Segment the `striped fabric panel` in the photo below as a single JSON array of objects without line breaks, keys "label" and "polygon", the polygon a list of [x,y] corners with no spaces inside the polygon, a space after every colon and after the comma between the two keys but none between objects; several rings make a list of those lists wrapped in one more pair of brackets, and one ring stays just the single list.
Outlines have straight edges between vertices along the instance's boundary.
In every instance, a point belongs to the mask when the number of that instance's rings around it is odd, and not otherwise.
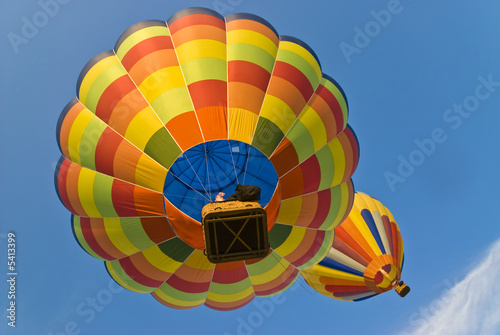
[{"label": "striped fabric panel", "polygon": [[195,250],[176,237],[171,239],[130,256],[106,262],[106,268],[115,281],[124,287],[132,291],[144,293],[153,291],[162,285],[186,260]]},{"label": "striped fabric panel", "polygon": [[158,192],[111,177],[76,164],[66,159],[62,158],[59,162],[57,167],[55,177],[56,188],[59,197],[67,209],[75,215],[87,217],[133,217],[164,216],[163,194]]},{"label": "striped fabric panel", "polygon": [[210,308],[222,311],[232,310],[240,308],[247,304],[256,296],[244,261],[235,261],[237,262],[222,263],[216,264],[205,305]]},{"label": "striped fabric panel", "polygon": [[234,14],[226,17],[228,70],[228,106],[229,138],[241,141],[250,144],[274,66],[279,42],[278,34],[269,23],[262,19],[250,14]]},{"label": "striped fabric panel", "polygon": [[175,237],[175,234],[165,217],[138,218],[136,217],[112,218],[92,218],[72,216],[73,231],[74,235],[82,248],[94,257],[104,260],[116,260],[133,254],[146,249]]},{"label": "striped fabric panel", "polygon": [[75,163],[87,168],[157,191],[162,192],[167,170],[124,138],[87,109],[75,98],[65,107],[57,127],[57,136],[61,151],[65,157]]},{"label": "striped fabric panel", "polygon": [[269,157],[274,151],[306,105],[318,86],[322,76],[319,61],[310,47],[303,42],[295,38],[287,36],[280,36],[280,41],[273,71],[260,113],[252,142],[252,145],[256,147]]},{"label": "striped fabric panel", "polygon": [[333,242],[334,236],[334,230],[324,231],[295,226],[285,225],[276,222],[269,234],[269,239],[271,247],[274,251],[284,258],[296,268],[303,269],[313,265],[325,257]]},{"label": "striped fabric panel", "polygon": [[323,73],[323,78],[307,105],[291,128],[284,139],[271,157],[279,175],[282,175],[308,158],[340,134],[347,125],[347,119],[348,115],[347,104],[344,94],[340,86],[330,77]]},{"label": "striped fabric panel", "polygon": [[164,21],[144,21],[132,26],[124,32],[118,41],[115,50],[117,56],[130,77],[183,151],[203,141],[200,128],[194,110],[184,77],[175,52],[169,30]]},{"label": "striped fabric panel", "polygon": [[248,273],[256,296],[271,296],[279,294],[289,288],[295,281],[301,272],[275,251],[271,250],[269,254],[265,258],[257,260],[249,260],[245,261]]},{"label": "striped fabric panel", "polygon": [[141,150],[168,169],[180,154],[181,150],[161,121],[123,67],[118,58],[113,52],[109,51],[94,57],[83,69],[78,80],[77,91],[78,98],[82,104],[99,118]]},{"label": "striped fabric panel", "polygon": [[202,305],[206,300],[214,270],[214,264],[210,263],[200,250],[195,250],[175,271],[159,288],[152,293],[152,294],[158,301],[167,306],[179,309],[187,309],[196,307]]},{"label": "striped fabric panel", "polygon": [[283,224],[298,226],[322,230],[332,230],[346,218],[352,207],[354,199],[354,189],[351,179],[347,182],[331,188],[320,191],[283,200],[281,204],[278,216],[276,221]]},{"label": "striped fabric panel", "polygon": [[227,86],[226,35],[224,18],[214,11],[203,8],[191,8],[179,11],[167,21],[173,43],[191,98],[205,141],[221,139],[227,139]]},{"label": "striped fabric panel", "polygon": [[327,267],[318,264],[302,272],[302,274],[307,283],[318,292],[324,295],[335,299],[352,301],[374,295],[372,291],[366,286],[363,276],[356,275],[332,268]]},{"label": "striped fabric panel", "polygon": [[284,175],[280,177],[280,181],[282,188],[282,199],[292,198],[300,195],[318,191],[332,187],[347,182],[351,177],[356,169],[359,157],[359,152],[358,143],[356,138],[350,127],[346,127],[342,133],[327,144],[316,153]]}]

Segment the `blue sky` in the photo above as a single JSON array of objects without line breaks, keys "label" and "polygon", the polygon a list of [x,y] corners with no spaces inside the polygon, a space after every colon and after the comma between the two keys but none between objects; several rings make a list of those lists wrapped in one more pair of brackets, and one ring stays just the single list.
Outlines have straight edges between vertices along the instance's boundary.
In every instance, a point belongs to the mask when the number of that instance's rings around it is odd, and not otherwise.
[{"label": "blue sky", "polygon": [[[21,1],[3,1],[0,7],[1,98],[0,103],[0,173],[3,177],[0,192],[0,270],[4,279],[0,281],[0,334],[137,334],[146,331],[173,334],[297,334],[301,333],[350,334],[500,334],[500,290],[491,290],[500,271],[500,231],[497,212],[500,198],[494,192],[500,188],[499,124],[500,118],[500,3],[495,0],[461,1],[400,0],[352,1],[266,1],[256,0],[136,1],[27,0]],[[61,110],[75,95],[76,82],[81,69],[94,55],[110,49],[123,31],[136,22],[151,19],[166,20],[178,10],[192,6],[208,7],[226,15],[238,12],[248,12],[266,18],[280,34],[294,36],[308,43],[319,57],[323,71],[340,83],[348,98],[350,109],[349,122],[358,136],[361,152],[359,166],[353,177],[356,189],[374,196],[390,208],[400,226],[405,243],[405,264],[403,278],[413,290],[404,300],[392,292],[358,303],[336,301],[317,294],[301,280],[284,293],[271,299],[258,299],[239,310],[224,313],[201,307],[184,312],[164,307],[147,294],[138,294],[118,288],[107,274],[102,263],[86,254],[73,239],[68,212],[58,200],[53,184],[53,172],[60,153],[56,144],[55,127]],[[8,327],[7,235],[10,231],[16,235],[16,328]]]}]

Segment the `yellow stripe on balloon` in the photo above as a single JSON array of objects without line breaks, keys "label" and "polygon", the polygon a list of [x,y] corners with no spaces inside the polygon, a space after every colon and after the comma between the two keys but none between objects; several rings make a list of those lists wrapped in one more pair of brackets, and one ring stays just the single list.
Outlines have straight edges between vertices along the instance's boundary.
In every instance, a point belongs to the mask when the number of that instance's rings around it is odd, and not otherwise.
[{"label": "yellow stripe on balloon", "polygon": [[75,163],[81,165],[81,161],[80,150],[83,134],[87,126],[93,118],[95,116],[89,111],[84,109],[78,114],[73,123],[70,130],[68,137],[68,151],[70,155],[70,160]]},{"label": "yellow stripe on balloon", "polygon": [[328,147],[334,160],[334,166],[335,166],[333,179],[330,186],[333,186],[341,184],[345,174],[346,162],[344,150],[340,141],[336,138],[328,143]]},{"label": "yellow stripe on balloon", "polygon": [[293,226],[288,236],[284,242],[278,247],[274,250],[283,257],[285,257],[297,249],[303,240],[306,232],[306,228],[295,226]]},{"label": "yellow stripe on balloon", "polygon": [[200,81],[207,80],[216,80],[227,81],[226,61],[217,58],[209,57],[203,58],[197,58],[183,64],[182,65],[183,74],[187,85]]},{"label": "yellow stripe on balloon", "polygon": [[327,140],[327,135],[325,126],[322,120],[315,110],[309,106],[306,106],[303,112],[300,114],[299,119],[304,125],[310,133],[313,140],[314,146],[314,152],[318,151],[322,147],[326,144]]},{"label": "yellow stripe on balloon", "polygon": [[172,273],[179,268],[182,264],[182,262],[179,262],[169,257],[163,253],[157,245],[146,249],[142,252],[145,258],[152,264],[157,268],[163,271],[168,273]]},{"label": "yellow stripe on balloon", "polygon": [[228,126],[229,132],[229,139],[240,141],[246,143],[251,144],[252,138],[253,133],[258,120],[258,116],[254,113],[245,109],[241,108],[229,108],[228,114],[229,116],[229,122]]},{"label": "yellow stripe on balloon", "polygon": [[148,102],[152,102],[162,94],[174,88],[181,87],[185,87],[185,82],[181,71],[179,66],[170,66],[159,70],[154,72],[145,79],[138,87],[141,92]]},{"label": "yellow stripe on balloon", "polygon": [[356,275],[334,269],[320,265],[316,265],[312,267],[311,266],[311,271],[307,271],[309,276],[309,273],[314,273],[318,276],[346,280],[354,281],[355,282],[364,283],[364,278],[361,276]]},{"label": "yellow stripe on balloon", "polygon": [[228,62],[236,60],[239,61],[246,61],[258,65],[270,73],[272,72],[275,63],[275,59],[276,53],[272,55],[257,46],[249,44],[241,43],[234,44],[228,44],[228,48],[227,52]]},{"label": "yellow stripe on balloon", "polygon": [[135,173],[135,182],[139,185],[159,192],[163,192],[164,183],[168,170],[166,169],[148,156],[144,154],[139,158],[136,168]]},{"label": "yellow stripe on balloon", "polygon": [[131,255],[140,251],[140,250],[135,247],[129,240],[126,236],[122,228],[120,218],[104,218],[103,221],[104,227],[109,238],[115,247],[123,253],[127,255]]},{"label": "yellow stripe on balloon", "polygon": [[[305,64],[292,64],[305,74],[313,86],[317,85],[322,77],[321,69],[319,64],[315,57],[306,49],[298,44],[290,41],[280,41],[279,48],[281,50],[285,50],[296,54],[305,60],[309,66],[305,66]],[[279,60],[279,54],[278,57]]]},{"label": "yellow stripe on balloon", "polygon": [[169,291],[174,291],[179,292],[179,295],[182,295],[185,300],[182,300],[175,298],[167,293],[163,289],[162,291],[162,286],[153,292],[159,297],[159,298],[172,305],[181,307],[186,308],[190,308],[198,306],[204,303],[206,299],[206,297],[196,300],[188,300],[187,296],[190,294],[175,289],[171,287],[171,286],[167,284],[162,284],[169,287],[168,288]]},{"label": "yellow stripe on balloon", "polygon": [[[259,285],[266,284],[275,279],[281,277],[284,272],[288,271],[289,263],[284,259],[281,256],[273,255],[273,257],[279,257],[282,258],[278,262],[276,262],[274,266],[270,268],[265,272],[258,275],[251,275],[249,270],[250,277],[253,286]],[[275,250],[278,254],[283,255]]]},{"label": "yellow stripe on balloon", "polygon": [[165,127],[149,106],[139,112],[131,121],[127,129],[125,134],[125,138],[138,147],[139,149],[144,150],[148,142],[151,138],[159,129]]},{"label": "yellow stripe on balloon", "polygon": [[[80,89],[78,93],[78,97],[81,102],[86,106],[90,102],[86,100],[89,93],[94,85],[96,81],[101,80],[100,76],[105,72],[107,76],[109,71],[120,74],[111,77],[113,78],[106,83],[101,83],[98,85],[102,88],[103,87],[107,87],[109,83],[113,81],[118,77],[126,73],[121,64],[115,55],[111,55],[105,58],[104,58],[95,64],[88,70],[83,79],[80,85]],[[95,112],[95,108],[90,110]],[[97,104],[95,100],[94,105]]]},{"label": "yellow stripe on balloon", "polygon": [[183,266],[185,266],[189,267],[193,269],[202,270],[212,270],[215,268],[215,264],[212,263],[208,261],[208,259],[204,254],[202,250],[194,249],[193,253],[184,261]]},{"label": "yellow stripe on balloon", "polygon": [[163,123],[166,124],[171,120],[177,116],[189,111],[193,111],[194,109],[188,92],[186,87],[182,86],[182,87],[173,88],[163,93],[151,102],[151,106],[154,110]]},{"label": "yellow stripe on balloon", "polygon": [[116,51],[116,54],[119,59],[122,60],[126,53],[130,52],[130,49],[142,41],[152,37],[161,36],[170,36],[168,28],[165,26],[151,26],[139,30],[133,33],[124,40]]},{"label": "yellow stripe on balloon", "polygon": [[[214,292],[209,290],[207,296],[207,300],[210,300],[218,302],[227,303],[238,301],[243,299],[253,294],[254,292],[253,288],[251,285],[241,291],[229,294],[225,294],[215,293]],[[229,286],[232,284],[224,284],[224,286]],[[241,283],[234,283],[238,285]],[[246,280],[248,279],[243,279]]]},{"label": "yellow stripe on balloon", "polygon": [[293,123],[297,119],[292,109],[282,100],[270,94],[266,94],[260,114],[260,117],[263,117],[267,119],[277,126],[281,131],[284,135],[288,131]]},{"label": "yellow stripe on balloon", "polygon": [[280,205],[278,216],[276,222],[293,225],[298,219],[302,211],[302,196],[291,198],[282,201]]},{"label": "yellow stripe on balloon", "polygon": [[[134,292],[141,293],[145,293],[149,291],[146,291],[137,289],[127,284],[127,282],[123,280],[121,276],[117,273],[113,266],[113,263],[119,261],[113,261],[109,262],[105,262],[106,267],[108,272],[111,276],[118,284],[127,289]],[[145,286],[140,285],[144,288]]]},{"label": "yellow stripe on balloon", "polygon": [[348,116],[348,112],[347,103],[344,97],[341,92],[333,83],[328,80],[322,80],[322,84],[334,95],[340,106],[342,111],[344,124],[343,123],[343,128],[345,128],[347,124]]},{"label": "yellow stripe on balloon", "polygon": [[226,61],[226,44],[219,41],[208,39],[197,39],[184,43],[175,49],[180,63],[182,65],[192,60],[200,58],[216,58],[221,60]]},{"label": "yellow stripe on balloon", "polygon": [[369,245],[371,249],[378,256],[382,255],[382,252],[379,247],[369,228],[365,222],[360,212],[361,208],[356,207],[349,215],[353,222],[357,222],[356,226],[362,235],[365,240]]},{"label": "yellow stripe on balloon", "polygon": [[247,44],[255,46],[267,52],[270,56],[275,57],[277,53],[278,48],[276,44],[271,40],[265,36],[257,32],[249,30],[243,29],[239,29],[235,30],[232,30],[227,33],[227,45],[236,44]]},{"label": "yellow stripe on balloon", "polygon": [[93,189],[96,172],[86,168],[82,168],[80,171],[78,181],[78,193],[81,204],[84,210],[88,217],[102,217],[96,206]]}]

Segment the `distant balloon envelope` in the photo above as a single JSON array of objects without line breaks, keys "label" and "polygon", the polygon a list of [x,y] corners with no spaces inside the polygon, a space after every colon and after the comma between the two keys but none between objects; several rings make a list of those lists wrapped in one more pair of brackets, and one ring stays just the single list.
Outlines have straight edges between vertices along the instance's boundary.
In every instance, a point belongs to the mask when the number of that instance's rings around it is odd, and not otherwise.
[{"label": "distant balloon envelope", "polygon": [[335,228],[335,236],[333,244],[326,257],[316,265],[304,270],[301,274],[309,285],[321,294],[340,300],[358,301],[367,299],[394,288],[399,295],[404,296],[409,292],[409,287],[401,281],[401,273],[403,265],[404,253],[403,242],[399,228],[390,211],[377,200],[363,193],[356,192],[353,206],[346,220]]},{"label": "distant balloon envelope", "polygon": [[[93,256],[104,261],[109,274],[122,286],[135,292],[148,292],[165,305],[181,309],[192,308],[203,304],[216,310],[232,310],[244,306],[256,296],[268,296],[280,293],[293,284],[301,270],[315,264],[325,256],[333,241],[333,230],[346,216],[352,205],[354,194],[351,177],[357,166],[359,151],[355,135],[347,124],[348,110],[344,93],[335,81],[322,73],[318,59],[310,47],[296,38],[278,35],[273,27],[260,17],[248,14],[233,14],[225,18],[206,8],[189,8],[176,13],[167,21],[143,21],[128,28],[117,41],[114,49],[94,57],[83,69],[78,79],[77,96],[63,110],[57,126],[57,137],[62,156],[55,175],[56,188],[61,201],[72,214],[74,235],[83,249]],[[260,203],[267,213],[270,251],[265,258],[216,264],[207,261],[201,225],[201,209],[221,192],[231,195],[239,183],[259,186],[262,190]]]}]

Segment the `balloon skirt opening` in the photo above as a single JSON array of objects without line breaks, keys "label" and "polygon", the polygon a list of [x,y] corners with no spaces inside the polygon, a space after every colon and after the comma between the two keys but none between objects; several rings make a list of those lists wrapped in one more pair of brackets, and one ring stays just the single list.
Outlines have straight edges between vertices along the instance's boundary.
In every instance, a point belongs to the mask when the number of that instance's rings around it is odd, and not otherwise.
[{"label": "balloon skirt opening", "polygon": [[164,195],[170,202],[185,214],[198,221],[202,221],[202,208],[207,204],[215,200],[216,196],[221,192],[225,193],[224,199],[234,193],[238,184],[243,184],[261,187],[261,198],[258,203],[263,207],[270,201],[278,182],[278,176],[271,162],[264,154],[254,147],[246,143],[232,140],[217,140],[201,143],[187,150],[177,158],[168,172],[164,185]]}]

